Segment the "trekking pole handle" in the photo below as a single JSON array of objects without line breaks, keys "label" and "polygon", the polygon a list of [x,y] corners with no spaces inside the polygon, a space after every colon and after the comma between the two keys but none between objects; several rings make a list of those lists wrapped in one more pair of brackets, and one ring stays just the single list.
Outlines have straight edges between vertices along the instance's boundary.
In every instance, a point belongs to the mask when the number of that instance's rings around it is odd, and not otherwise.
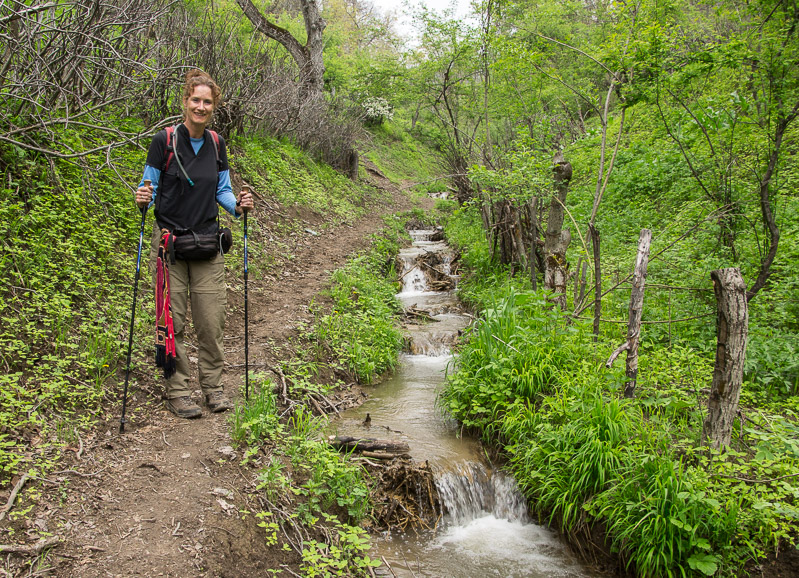
[{"label": "trekking pole handle", "polygon": [[[152,186],[152,181],[148,179],[144,179],[143,182],[142,186],[146,188],[151,188]],[[149,206],[149,201],[148,203],[143,206],[144,207],[139,206],[140,211],[144,214],[148,208]],[[137,198],[137,207],[139,202]],[[152,198],[152,194],[151,192],[151,196],[150,201]],[[137,192],[138,194],[138,189]]]},{"label": "trekking pole handle", "polygon": [[[244,271],[246,276],[248,272],[248,254],[247,231],[247,216],[248,211],[242,208],[243,212],[244,236]],[[250,186],[245,183],[242,187],[242,193],[246,194],[250,194]]]}]

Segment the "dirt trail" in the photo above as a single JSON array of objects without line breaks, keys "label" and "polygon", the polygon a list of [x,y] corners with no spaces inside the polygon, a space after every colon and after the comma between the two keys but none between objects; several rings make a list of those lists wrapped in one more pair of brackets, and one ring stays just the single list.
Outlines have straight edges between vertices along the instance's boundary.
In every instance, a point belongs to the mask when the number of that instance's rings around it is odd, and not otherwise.
[{"label": "dirt trail", "polygon": [[[241,515],[244,510],[252,511],[256,469],[242,469],[240,450],[233,448],[227,414],[205,414],[199,420],[181,420],[164,410],[160,398],[161,387],[136,374],[137,388],[129,406],[130,420],[123,435],[118,433],[118,416],[85,439],[66,462],[68,470],[52,474],[48,481],[37,481],[43,494],[36,512],[29,518],[30,533],[46,531],[62,539],[39,566],[29,558],[26,568],[0,569],[0,576],[29,575],[52,568],[38,575],[94,577],[123,576],[264,576],[285,564],[297,570],[297,554],[269,549],[253,514]],[[275,347],[291,337],[300,321],[311,319],[307,306],[324,287],[334,269],[344,264],[350,254],[368,245],[368,235],[382,228],[381,216],[409,208],[409,200],[395,189],[390,191],[391,201],[380,204],[357,222],[328,231],[296,238],[293,258],[285,261],[281,269],[270,269],[266,280],[249,280],[250,364],[260,370],[274,362]],[[234,397],[243,377],[243,291],[229,291],[225,345],[228,364],[223,379],[227,393]]]}]

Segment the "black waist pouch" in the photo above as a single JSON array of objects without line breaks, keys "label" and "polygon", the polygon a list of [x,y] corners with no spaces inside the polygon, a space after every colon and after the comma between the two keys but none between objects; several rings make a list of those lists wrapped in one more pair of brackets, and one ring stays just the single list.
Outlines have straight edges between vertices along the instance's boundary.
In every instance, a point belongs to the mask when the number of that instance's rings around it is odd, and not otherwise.
[{"label": "black waist pouch", "polygon": [[174,258],[185,260],[208,260],[213,259],[217,253],[227,253],[232,245],[232,234],[229,228],[222,228],[218,232],[201,234],[190,230],[175,230],[173,233],[172,246],[174,250]]}]

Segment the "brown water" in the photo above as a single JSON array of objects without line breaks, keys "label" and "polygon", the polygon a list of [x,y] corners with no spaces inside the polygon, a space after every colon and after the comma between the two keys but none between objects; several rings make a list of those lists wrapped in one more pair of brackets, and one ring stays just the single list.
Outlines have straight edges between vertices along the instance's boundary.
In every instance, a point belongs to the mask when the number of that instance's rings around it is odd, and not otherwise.
[{"label": "brown water", "polygon": [[[512,478],[488,464],[479,440],[462,435],[456,421],[442,414],[436,403],[437,395],[445,380],[445,373],[456,361],[449,351],[460,333],[468,324],[471,318],[459,312],[457,299],[453,292],[433,292],[428,290],[428,278],[418,260],[419,256],[432,252],[441,257],[436,269],[449,274],[450,250],[445,243],[428,241],[434,231],[411,231],[413,246],[402,251],[398,259],[403,289],[397,296],[405,308],[426,312],[436,320],[423,325],[408,325],[412,353],[401,356],[399,367],[393,376],[369,391],[369,399],[361,406],[344,412],[334,425],[338,434],[406,441],[410,446],[412,459],[430,462],[436,477],[436,486],[447,513],[436,531],[402,534],[387,534],[376,540],[371,555],[383,556],[390,566],[378,569],[382,576],[425,577],[581,577],[594,575],[580,564],[554,532],[530,521],[525,501]],[[362,425],[367,414],[372,418],[370,427]]]}]

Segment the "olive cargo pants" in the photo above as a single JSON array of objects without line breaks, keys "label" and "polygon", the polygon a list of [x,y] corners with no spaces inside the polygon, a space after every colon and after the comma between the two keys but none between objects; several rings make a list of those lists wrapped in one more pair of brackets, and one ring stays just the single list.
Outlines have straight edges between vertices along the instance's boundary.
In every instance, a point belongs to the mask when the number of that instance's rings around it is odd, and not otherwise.
[{"label": "olive cargo pants", "polygon": [[[176,351],[176,373],[166,381],[165,395],[167,399],[191,395],[189,361],[184,342],[187,312],[190,297],[193,326],[197,334],[199,383],[204,395],[217,391],[222,391],[221,378],[224,365],[223,334],[225,321],[226,293],[224,257],[218,253],[213,259],[202,261],[186,261],[177,259],[175,263],[169,263],[170,299],[172,309]],[[155,225],[151,245],[151,264],[154,288],[156,262],[161,230]]]}]

